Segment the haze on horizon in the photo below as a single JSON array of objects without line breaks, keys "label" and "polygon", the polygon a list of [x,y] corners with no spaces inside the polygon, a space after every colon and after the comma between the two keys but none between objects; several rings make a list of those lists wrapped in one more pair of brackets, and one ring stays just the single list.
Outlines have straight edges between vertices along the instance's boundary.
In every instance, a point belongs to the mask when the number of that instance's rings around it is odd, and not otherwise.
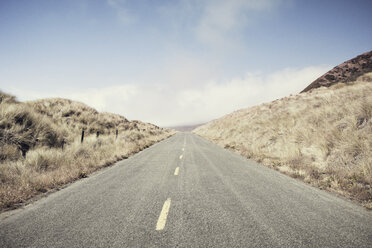
[{"label": "haze on horizon", "polygon": [[117,113],[129,118],[149,122],[162,126],[170,126],[202,123],[222,116],[238,109],[258,104],[299,92],[314,80],[334,66],[357,55],[371,50],[372,38],[372,2],[367,0],[346,1],[256,0],[160,0],[156,1],[104,0],[26,0],[22,1],[0,1],[0,89],[16,96],[22,101],[48,97],[60,97],[81,101],[99,110]]}]

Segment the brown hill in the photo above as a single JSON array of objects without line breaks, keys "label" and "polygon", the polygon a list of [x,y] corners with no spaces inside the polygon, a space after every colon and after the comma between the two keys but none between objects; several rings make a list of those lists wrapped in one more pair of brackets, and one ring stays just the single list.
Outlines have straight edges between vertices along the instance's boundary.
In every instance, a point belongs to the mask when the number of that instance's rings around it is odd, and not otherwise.
[{"label": "brown hill", "polygon": [[193,132],[217,144],[270,167],[304,181],[314,186],[344,195],[359,201],[368,208],[372,209],[372,114],[372,72],[361,76],[356,81],[345,84],[337,84],[327,88],[323,87],[300,94],[294,95],[256,106],[236,111],[219,119],[210,122],[197,128]]},{"label": "brown hill", "polygon": [[337,83],[346,83],[354,81],[360,76],[366,73],[372,72],[372,51],[370,51],[360,55],[341,64],[335,67],[317,79],[304,89],[301,93],[306,92],[312,89],[321,87],[322,86],[328,87]]},{"label": "brown hill", "polygon": [[[35,195],[56,189],[79,178],[85,177],[94,171],[114,163],[172,135],[174,131],[139,121],[129,121],[124,117],[116,114],[100,112],[82,103],[60,98],[39,100],[27,102],[17,101],[15,97],[0,91],[0,212],[5,209],[19,206]],[[81,135],[83,128],[85,134],[83,143],[81,139]]]}]

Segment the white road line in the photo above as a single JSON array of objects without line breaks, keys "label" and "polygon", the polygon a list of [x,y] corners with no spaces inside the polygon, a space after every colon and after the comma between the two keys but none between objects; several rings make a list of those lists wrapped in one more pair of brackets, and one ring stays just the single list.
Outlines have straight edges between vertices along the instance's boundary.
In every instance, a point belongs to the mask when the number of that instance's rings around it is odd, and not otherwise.
[{"label": "white road line", "polygon": [[179,173],[179,168],[178,166],[175,170],[174,174],[176,177]]},{"label": "white road line", "polygon": [[164,229],[169,211],[170,206],[171,202],[171,198],[168,198],[165,202],[164,204],[161,212],[156,226],[156,230],[159,231]]},{"label": "white road line", "polygon": [[183,155],[180,155],[179,159],[182,159],[183,157]]}]

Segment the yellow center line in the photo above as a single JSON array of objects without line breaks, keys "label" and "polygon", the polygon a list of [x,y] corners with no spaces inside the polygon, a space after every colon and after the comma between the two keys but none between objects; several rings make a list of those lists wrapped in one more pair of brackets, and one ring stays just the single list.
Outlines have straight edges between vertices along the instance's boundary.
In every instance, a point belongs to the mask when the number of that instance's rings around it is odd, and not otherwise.
[{"label": "yellow center line", "polygon": [[179,159],[182,159],[183,157],[183,155],[180,155]]},{"label": "yellow center line", "polygon": [[179,173],[179,168],[178,166],[175,170],[174,174],[176,177]]},{"label": "yellow center line", "polygon": [[156,230],[159,231],[164,229],[169,211],[170,206],[171,202],[171,198],[168,198],[165,202],[164,204],[161,212],[156,226]]}]

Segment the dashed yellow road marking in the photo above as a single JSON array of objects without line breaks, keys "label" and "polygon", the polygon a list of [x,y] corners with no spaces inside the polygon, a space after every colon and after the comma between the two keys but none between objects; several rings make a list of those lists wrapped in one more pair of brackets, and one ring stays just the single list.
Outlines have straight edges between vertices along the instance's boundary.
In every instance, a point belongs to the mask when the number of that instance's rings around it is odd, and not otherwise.
[{"label": "dashed yellow road marking", "polygon": [[176,177],[179,173],[179,168],[178,166],[175,170],[174,174]]},{"label": "dashed yellow road marking", "polygon": [[183,157],[183,155],[180,155],[179,159],[182,159]]},{"label": "dashed yellow road marking", "polygon": [[156,226],[156,230],[159,231],[164,229],[169,211],[170,206],[171,202],[171,198],[168,198],[165,202],[164,204],[161,212]]}]

